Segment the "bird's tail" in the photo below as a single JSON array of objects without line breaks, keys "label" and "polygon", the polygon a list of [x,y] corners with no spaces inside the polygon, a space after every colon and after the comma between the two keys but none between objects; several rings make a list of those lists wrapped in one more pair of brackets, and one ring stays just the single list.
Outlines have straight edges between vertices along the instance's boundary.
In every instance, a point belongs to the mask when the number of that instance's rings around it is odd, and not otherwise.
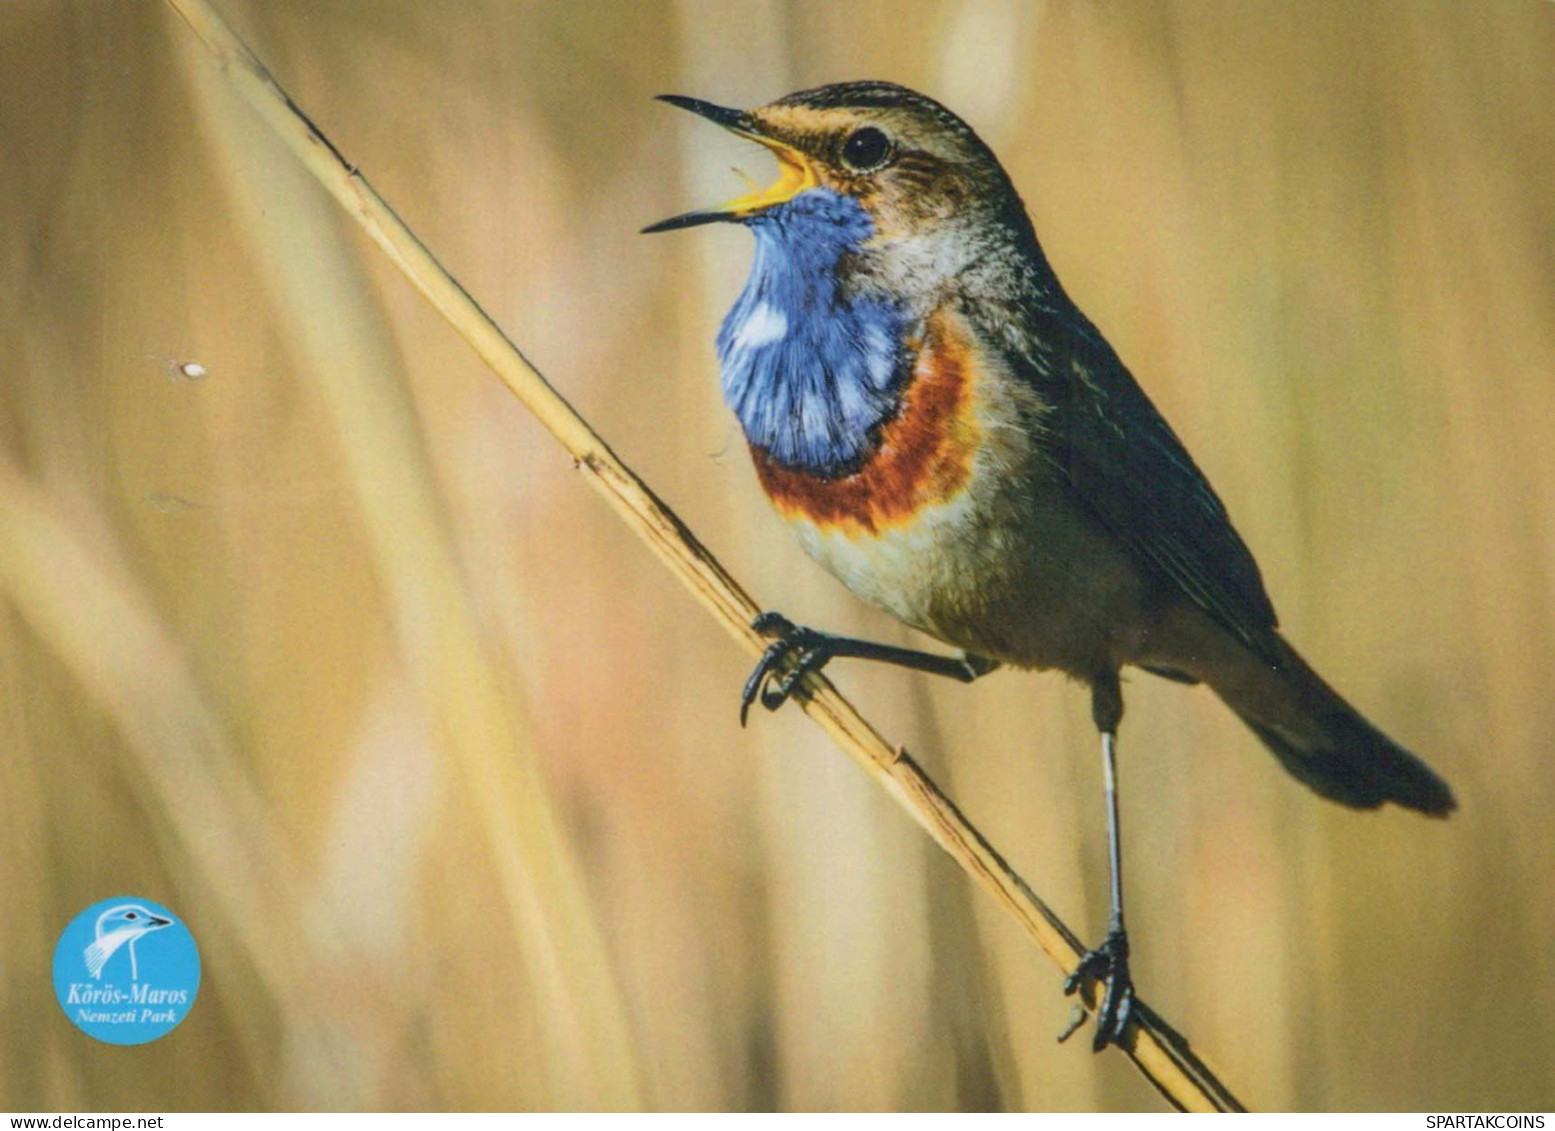
[{"label": "bird's tail", "polygon": [[1356,808],[1374,808],[1388,801],[1434,816],[1444,816],[1457,806],[1450,787],[1426,764],[1373,726],[1319,677],[1294,649],[1276,636],[1274,646],[1277,667],[1246,653],[1246,661],[1203,673],[1206,681],[1294,776],[1325,797]]}]

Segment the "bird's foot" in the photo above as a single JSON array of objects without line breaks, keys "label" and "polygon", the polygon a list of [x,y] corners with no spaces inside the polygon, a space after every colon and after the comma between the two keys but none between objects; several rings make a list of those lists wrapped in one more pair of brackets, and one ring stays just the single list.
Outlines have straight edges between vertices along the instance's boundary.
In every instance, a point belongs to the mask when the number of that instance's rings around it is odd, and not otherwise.
[{"label": "bird's foot", "polygon": [[745,683],[741,697],[740,722],[745,725],[750,707],[759,697],[761,705],[774,712],[788,700],[806,673],[820,671],[833,656],[828,644],[832,638],[815,630],[795,625],[780,613],[767,611],[755,618],[751,626],[759,634],[776,638],[765,651]]},{"label": "bird's foot", "polygon": [[1075,994],[1087,978],[1095,978],[1103,984],[1103,996],[1096,1010],[1093,1050],[1099,1052],[1111,1043],[1123,1048],[1123,1038],[1133,1011],[1135,995],[1128,964],[1129,947],[1126,933],[1119,927],[1113,927],[1099,946],[1086,954],[1064,984],[1065,995]]}]

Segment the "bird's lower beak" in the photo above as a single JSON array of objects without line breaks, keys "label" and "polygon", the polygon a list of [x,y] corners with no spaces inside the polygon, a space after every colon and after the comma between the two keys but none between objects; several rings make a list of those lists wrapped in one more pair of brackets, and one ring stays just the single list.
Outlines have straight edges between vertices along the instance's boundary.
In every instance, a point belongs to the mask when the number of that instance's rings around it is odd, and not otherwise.
[{"label": "bird's lower beak", "polygon": [[151,914],[149,921],[153,928],[157,928],[170,925],[173,920]]},{"label": "bird's lower beak", "polygon": [[697,114],[740,136],[756,141],[769,149],[779,161],[780,173],[778,180],[765,190],[754,191],[716,207],[689,212],[651,225],[641,230],[646,233],[675,230],[713,222],[742,220],[783,203],[820,183],[811,162],[800,150],[769,135],[757,120],[747,112],[723,107],[697,99],[675,95],[662,95],[660,100]]}]

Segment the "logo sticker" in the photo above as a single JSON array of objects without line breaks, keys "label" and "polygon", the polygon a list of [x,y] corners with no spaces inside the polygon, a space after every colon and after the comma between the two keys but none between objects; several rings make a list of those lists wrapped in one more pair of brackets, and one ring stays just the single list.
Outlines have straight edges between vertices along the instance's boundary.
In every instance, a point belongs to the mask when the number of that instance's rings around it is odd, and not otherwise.
[{"label": "logo sticker", "polygon": [[177,1026],[193,1006],[200,980],[200,959],[194,939],[184,923],[163,906],[135,896],[104,900],[81,912],[64,930],[54,952],[53,975],[57,998],[70,1021],[93,1038],[116,1045],[139,1045],[160,1038]]}]

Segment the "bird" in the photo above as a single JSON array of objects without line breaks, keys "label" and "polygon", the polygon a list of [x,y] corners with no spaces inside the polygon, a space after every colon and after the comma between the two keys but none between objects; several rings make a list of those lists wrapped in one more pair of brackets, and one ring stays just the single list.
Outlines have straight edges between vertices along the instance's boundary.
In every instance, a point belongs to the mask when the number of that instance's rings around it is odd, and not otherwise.
[{"label": "bird", "polygon": [[104,965],[122,947],[127,946],[131,964],[131,981],[138,981],[138,967],[135,951],[135,942],[147,933],[170,926],[174,920],[154,913],[139,904],[123,904],[104,910],[96,921],[93,941],[85,948],[84,959],[91,976],[101,980]]},{"label": "bird", "polygon": [[804,676],[841,657],[880,661],[969,682],[1001,667],[1058,671],[1088,688],[1102,753],[1111,907],[1106,933],[1064,982],[1071,995],[1092,979],[1099,987],[1092,1047],[1126,1046],[1136,1006],[1123,908],[1117,757],[1124,668],[1212,689],[1292,775],[1321,796],[1360,810],[1389,803],[1439,817],[1457,806],[1449,785],[1422,761],[1367,721],[1318,675],[1283,637],[1257,564],[1205,476],[1107,340],[1061,286],[1013,182],[989,146],[958,115],[927,96],[886,81],[855,81],[810,88],[745,111],[675,94],[659,98],[770,150],[780,168],[776,182],[717,207],[692,211],[642,229],[654,233],[725,221],[748,227],[756,245],[750,275],[715,337],[723,399],[741,424],[761,490],[807,552],[857,596],[960,652],[951,656],[833,635],[766,611],[752,625],[772,641],[742,689],[741,722],[755,700],[774,711],[803,688]]}]

